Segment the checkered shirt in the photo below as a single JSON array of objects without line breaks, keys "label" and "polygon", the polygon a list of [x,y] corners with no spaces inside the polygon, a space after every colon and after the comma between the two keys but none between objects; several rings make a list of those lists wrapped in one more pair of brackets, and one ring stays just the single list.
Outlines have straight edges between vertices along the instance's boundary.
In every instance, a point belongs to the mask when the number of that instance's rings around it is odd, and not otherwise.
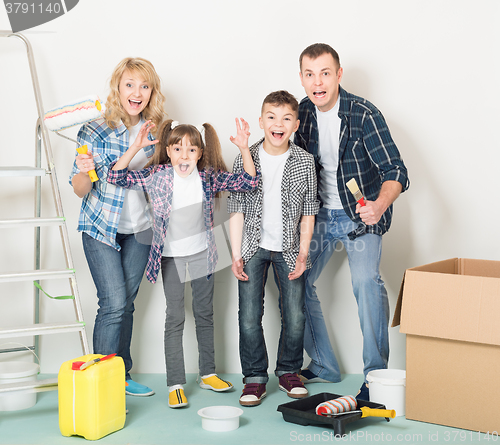
[{"label": "checkered shirt", "polygon": [[[148,195],[153,208],[154,221],[153,226],[153,239],[146,270],[146,275],[149,281],[155,283],[161,266],[162,254],[172,206],[172,195],[174,180],[174,168],[170,165],[156,165],[139,171],[117,170],[112,170],[115,163],[111,163],[108,177],[108,181],[121,187],[144,190]],[[254,178],[244,171],[235,174],[210,168],[199,171],[203,189],[203,209],[208,249],[208,263],[207,276],[213,274],[218,260],[217,248],[215,243],[213,214],[214,210],[214,200],[216,193],[223,191],[233,191],[244,192],[256,188],[260,177],[260,171]]]},{"label": "checkered shirt", "polygon": [[[108,127],[103,118],[81,126],[77,138],[79,146],[87,145],[88,149],[93,155],[95,167],[99,180],[93,183],[91,191],[83,198],[82,202],[77,230],[85,233],[97,240],[120,250],[120,246],[116,242],[116,235],[121,212],[123,205],[125,193],[124,189],[111,184],[106,181],[110,163],[121,157],[129,147],[129,132],[123,122],[114,130]],[[144,148],[147,158],[153,157],[155,146],[151,145]],[[80,172],[75,162],[69,179],[70,185],[74,176]],[[147,138],[154,140],[151,134]]]},{"label": "checkered shirt", "polygon": [[[385,212],[378,223],[374,225],[365,226],[360,219],[359,215],[355,213],[356,201],[345,184],[351,179],[355,178],[363,195],[369,200],[373,201],[377,199],[383,182],[391,180],[401,182],[403,192],[409,187],[409,182],[407,170],[381,113],[374,105],[362,98],[351,94],[339,86],[339,95],[340,101],[338,114],[341,120],[341,124],[339,144],[339,166],[337,172],[337,182],[340,198],[344,209],[350,218],[364,228],[362,232],[373,233],[382,235],[389,229],[391,222],[393,209],[392,204]],[[306,97],[301,102],[299,108],[300,127],[295,134],[295,143],[305,149],[315,157],[317,172],[322,168],[319,162],[319,136],[315,105]]]},{"label": "checkered shirt", "polygon": [[[285,164],[281,186],[281,199],[283,226],[283,256],[290,270],[294,270],[300,247],[300,223],[302,215],[316,215],[319,210],[319,202],[317,198],[317,182],[313,156],[290,141],[290,154]],[[257,189],[247,193],[231,193],[227,202],[228,213],[244,213],[244,226],[241,250],[241,254],[245,265],[258,250],[261,236],[261,225],[264,195],[263,191],[262,178],[260,178]],[[256,169],[260,170],[259,147],[264,139],[249,147]],[[242,155],[238,155],[234,162],[233,173],[238,173],[243,169]],[[307,268],[311,267],[310,259],[308,254],[307,263]]]}]

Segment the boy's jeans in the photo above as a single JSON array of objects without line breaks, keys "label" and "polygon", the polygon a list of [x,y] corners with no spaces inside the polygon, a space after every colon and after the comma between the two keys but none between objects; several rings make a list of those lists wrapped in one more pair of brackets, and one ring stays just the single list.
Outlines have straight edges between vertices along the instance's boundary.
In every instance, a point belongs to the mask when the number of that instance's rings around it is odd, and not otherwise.
[{"label": "boy's jeans", "polygon": [[272,263],[276,283],[279,291],[279,305],[281,317],[281,329],[278,348],[278,354],[275,373],[278,377],[284,374],[299,372],[303,362],[304,316],[304,275],[295,280],[288,280],[290,270],[281,253],[260,248],[247,263],[243,271],[249,276],[249,281],[239,281],[239,320],[240,342],[240,359],[245,383],[268,383],[268,358],[262,325],[262,320],[264,309],[264,291],[269,267]]},{"label": "boy's jeans", "polygon": [[133,321],[134,304],[149,256],[150,245],[139,243],[134,234],[117,234],[116,241],[121,247],[120,252],[108,245],[96,240],[85,233],[82,233],[83,246],[87,261],[96,287],[99,306],[95,322],[93,336],[93,353],[106,355],[116,353],[123,358],[126,372],[126,378],[130,379],[129,373],[132,366],[130,351]]},{"label": "boy's jeans", "polygon": [[[316,218],[315,227],[310,249],[312,268],[305,272],[306,288],[305,308],[306,320],[304,347],[311,360],[308,369],[315,374],[328,381],[337,382],[341,380],[339,366],[332,348],[314,284],[319,277],[337,247],[341,241],[348,254],[353,290],[358,306],[358,312],[363,338],[363,357],[365,379],[368,372],[375,369],[386,369],[389,353],[388,327],[389,317],[389,307],[386,289],[379,273],[382,244],[382,237],[374,234],[366,234],[351,241],[346,235],[357,227],[344,211],[321,208]],[[331,295],[326,295],[322,298],[335,298]],[[334,324],[335,319],[329,321]]]}]

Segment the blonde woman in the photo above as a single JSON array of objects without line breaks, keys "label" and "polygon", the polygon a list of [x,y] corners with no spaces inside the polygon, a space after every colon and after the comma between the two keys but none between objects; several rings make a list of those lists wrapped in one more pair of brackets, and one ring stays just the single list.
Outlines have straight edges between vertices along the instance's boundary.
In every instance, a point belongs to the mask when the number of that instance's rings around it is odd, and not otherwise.
[{"label": "blonde woman", "polygon": [[[153,155],[157,141],[153,134],[164,118],[164,97],[161,91],[160,79],[151,63],[143,58],[126,58],[117,65],[110,80],[110,93],[106,102],[106,110],[104,118],[83,125],[78,134],[78,144],[88,146],[88,154],[79,154],[76,158],[70,178],[74,191],[82,200],[78,229],[82,234],[84,252],[97,290],[98,308],[93,335],[94,353],[107,355],[115,352],[124,359],[127,384],[126,391],[128,395],[143,396],[154,395],[153,390],[132,380],[130,374],[132,363],[130,348],[132,333],[134,304],[148,259],[150,244],[141,242],[141,236],[151,230],[148,216],[145,193],[117,187],[107,182],[110,162],[119,158],[132,146],[138,149],[130,164],[130,169],[141,170]],[[99,180],[92,183],[87,172],[96,169]]]}]

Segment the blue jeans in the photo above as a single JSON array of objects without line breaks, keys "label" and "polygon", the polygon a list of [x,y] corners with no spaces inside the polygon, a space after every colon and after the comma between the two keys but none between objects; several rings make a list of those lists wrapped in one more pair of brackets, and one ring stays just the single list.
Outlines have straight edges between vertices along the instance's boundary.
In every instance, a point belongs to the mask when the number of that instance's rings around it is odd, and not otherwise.
[{"label": "blue jeans", "polygon": [[306,289],[305,307],[306,321],[304,347],[311,360],[308,368],[311,372],[328,381],[337,382],[341,380],[340,369],[330,342],[327,329],[314,283],[319,277],[335,250],[338,243],[342,243],[347,252],[354,295],[358,306],[358,312],[363,338],[363,358],[365,379],[368,371],[387,368],[389,352],[388,327],[389,317],[389,307],[386,289],[379,273],[382,245],[382,237],[374,234],[366,234],[351,241],[346,235],[358,226],[346,214],[344,210],[334,210],[321,208],[316,218],[315,228],[310,247],[312,269],[305,271]]},{"label": "blue jeans", "polygon": [[288,280],[290,270],[281,253],[259,248],[252,258],[245,264],[244,271],[249,276],[249,281],[239,281],[239,309],[240,359],[245,383],[268,383],[268,356],[263,333],[262,320],[264,309],[264,296],[268,270],[272,263],[275,281],[279,291],[279,306],[281,317],[281,329],[278,348],[278,354],[275,373],[278,377],[284,374],[299,372],[303,362],[304,318],[304,280],[303,275],[295,280]]},{"label": "blue jeans", "polygon": [[151,245],[139,243],[134,234],[117,234],[116,241],[122,247],[119,251],[93,238],[86,233],[82,233],[83,247],[92,277],[97,290],[98,304],[98,309],[93,332],[93,343],[94,353],[106,355],[116,353],[124,360],[127,380],[130,378],[129,372],[132,367],[132,361],[130,353],[133,320],[134,304],[147,262]]}]

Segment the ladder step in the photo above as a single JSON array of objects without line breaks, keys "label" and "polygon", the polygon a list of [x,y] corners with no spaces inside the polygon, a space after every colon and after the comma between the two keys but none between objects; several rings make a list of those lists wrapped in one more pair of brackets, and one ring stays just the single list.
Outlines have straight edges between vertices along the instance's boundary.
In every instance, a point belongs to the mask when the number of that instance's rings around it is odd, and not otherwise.
[{"label": "ladder step", "polygon": [[32,325],[0,328],[0,338],[5,338],[29,336],[48,334],[58,334],[62,333],[83,331],[85,327],[85,323],[81,322],[72,322],[68,323],[40,323]]},{"label": "ladder step", "polygon": [[12,167],[0,167],[0,177],[10,177],[15,176],[19,177],[26,176],[45,176],[47,172],[44,168],[40,168],[25,166],[16,166]]},{"label": "ladder step", "polygon": [[65,221],[65,217],[40,218],[33,217],[33,218],[12,219],[4,220],[0,220],[0,228],[16,228],[20,226],[38,227],[45,226],[59,226],[63,225]]},{"label": "ladder step", "polygon": [[45,270],[41,269],[39,270],[26,271],[20,272],[16,272],[6,273],[0,274],[0,282],[11,282],[28,281],[48,279],[52,278],[56,279],[67,278],[73,278],[75,273],[74,269],[51,270],[47,269]]},{"label": "ladder step", "polygon": [[23,390],[27,393],[34,392],[41,392],[53,390],[58,390],[58,378],[52,378],[50,379],[43,379],[23,382],[3,384],[0,384],[0,394],[9,392],[14,391]]}]

